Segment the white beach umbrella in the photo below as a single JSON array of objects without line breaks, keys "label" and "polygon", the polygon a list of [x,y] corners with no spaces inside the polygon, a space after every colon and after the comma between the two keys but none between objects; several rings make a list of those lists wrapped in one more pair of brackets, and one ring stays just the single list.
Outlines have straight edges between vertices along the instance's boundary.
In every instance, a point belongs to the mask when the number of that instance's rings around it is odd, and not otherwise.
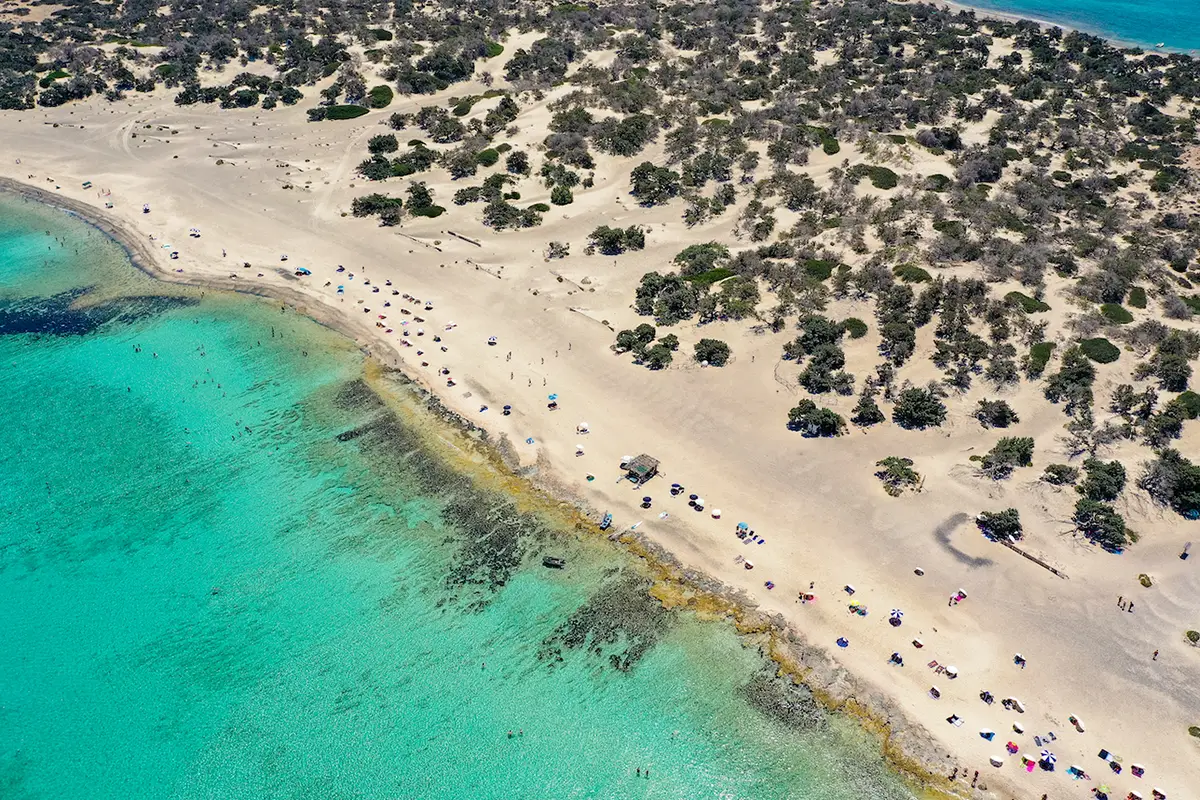
[{"label": "white beach umbrella", "polygon": [[996,756],[992,756],[989,760],[992,765],[997,768],[1002,767],[1004,763],[1004,759],[1000,757]]},{"label": "white beach umbrella", "polygon": [[722,513],[720,509],[714,509],[712,512],[712,516],[714,519],[718,519],[721,517],[721,513]]},{"label": "white beach umbrella", "polygon": [[958,669],[954,666],[946,666],[945,671],[951,678],[955,678],[958,674]]},{"label": "white beach umbrella", "polygon": [[705,507],[705,502],[704,498],[697,498],[696,503],[696,507],[701,508]]}]

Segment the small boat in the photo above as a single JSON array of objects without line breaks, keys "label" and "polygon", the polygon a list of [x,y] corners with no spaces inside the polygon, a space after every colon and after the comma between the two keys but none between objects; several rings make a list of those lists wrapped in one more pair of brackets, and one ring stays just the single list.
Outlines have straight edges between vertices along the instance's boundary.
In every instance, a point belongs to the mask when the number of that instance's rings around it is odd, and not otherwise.
[{"label": "small boat", "polygon": [[599,526],[600,530],[606,530],[612,525],[613,518],[611,513],[606,512],[603,517],[602,521]]},{"label": "small boat", "polygon": [[549,556],[545,556],[542,561],[544,567],[558,569],[563,569],[566,565],[565,559],[559,557]]}]

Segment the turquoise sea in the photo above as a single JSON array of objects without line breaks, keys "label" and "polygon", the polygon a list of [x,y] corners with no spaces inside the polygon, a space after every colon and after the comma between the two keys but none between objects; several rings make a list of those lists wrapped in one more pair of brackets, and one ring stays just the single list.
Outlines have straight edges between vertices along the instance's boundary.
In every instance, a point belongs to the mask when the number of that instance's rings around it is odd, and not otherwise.
[{"label": "turquoise sea", "polygon": [[1149,47],[1163,42],[1168,50],[1200,51],[1200,4],[1195,0],[963,0],[964,4],[983,9],[1005,12],[1085,31],[1126,43]]},{"label": "turquoise sea", "polygon": [[[364,360],[346,339],[268,301],[167,286],[136,273],[116,243],[61,211],[0,195],[0,758],[0,797],[10,800],[215,798],[781,798],[901,800],[911,794],[882,764],[878,746],[849,721],[821,712],[807,692],[776,679],[771,665],[726,625],[663,610],[647,594],[649,579],[636,560],[606,543],[559,529],[518,510],[512,499],[453,470],[364,379]],[[568,557],[568,570],[551,572],[540,565],[547,552]]]}]

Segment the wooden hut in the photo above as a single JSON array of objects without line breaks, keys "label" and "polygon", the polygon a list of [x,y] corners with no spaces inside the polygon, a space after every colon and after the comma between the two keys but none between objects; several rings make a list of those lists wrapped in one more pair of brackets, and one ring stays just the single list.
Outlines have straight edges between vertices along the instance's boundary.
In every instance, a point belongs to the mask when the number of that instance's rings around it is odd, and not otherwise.
[{"label": "wooden hut", "polygon": [[657,475],[659,464],[658,460],[646,454],[640,454],[626,465],[627,476],[629,480],[639,485],[643,484]]}]

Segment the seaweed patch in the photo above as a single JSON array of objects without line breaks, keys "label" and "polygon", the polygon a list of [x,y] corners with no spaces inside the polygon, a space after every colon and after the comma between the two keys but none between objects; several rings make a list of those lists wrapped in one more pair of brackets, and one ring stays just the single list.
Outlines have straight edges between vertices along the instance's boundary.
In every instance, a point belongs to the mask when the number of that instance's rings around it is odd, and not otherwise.
[{"label": "seaweed patch", "polygon": [[671,613],[649,594],[651,579],[622,570],[606,581],[597,592],[575,611],[542,642],[538,655],[541,660],[555,664],[564,662],[563,651],[585,648],[594,656],[607,658],[609,665],[618,671],[629,671],[647,654],[670,628],[673,621]]}]

